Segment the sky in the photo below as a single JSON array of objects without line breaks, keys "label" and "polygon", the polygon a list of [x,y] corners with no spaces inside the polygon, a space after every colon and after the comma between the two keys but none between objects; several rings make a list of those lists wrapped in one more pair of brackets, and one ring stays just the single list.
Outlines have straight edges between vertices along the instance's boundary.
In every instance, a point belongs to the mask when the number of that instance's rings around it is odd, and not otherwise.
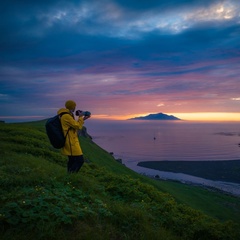
[{"label": "sky", "polygon": [[65,101],[71,99],[77,103],[77,109],[90,111],[95,119],[123,119],[160,112],[178,117],[185,120],[227,120],[240,121],[240,0],[90,0],[63,1],[51,0],[9,0],[0,2],[1,21],[0,26],[1,35],[0,40],[0,120],[9,121],[19,121],[44,119],[55,115],[58,109],[64,107]]}]

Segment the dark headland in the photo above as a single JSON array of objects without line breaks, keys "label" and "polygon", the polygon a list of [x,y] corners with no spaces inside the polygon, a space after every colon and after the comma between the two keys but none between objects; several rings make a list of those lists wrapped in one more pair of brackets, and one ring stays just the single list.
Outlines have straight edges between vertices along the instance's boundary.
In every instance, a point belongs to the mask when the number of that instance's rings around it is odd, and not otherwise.
[{"label": "dark headland", "polygon": [[155,114],[150,114],[146,116],[142,116],[129,119],[127,120],[182,120],[172,115],[168,115],[163,113],[157,113]]},{"label": "dark headland", "polygon": [[240,160],[228,160],[224,161],[152,161],[138,162],[138,166],[157,170],[162,171],[178,173],[182,173],[211,180],[229,182],[240,183]]}]

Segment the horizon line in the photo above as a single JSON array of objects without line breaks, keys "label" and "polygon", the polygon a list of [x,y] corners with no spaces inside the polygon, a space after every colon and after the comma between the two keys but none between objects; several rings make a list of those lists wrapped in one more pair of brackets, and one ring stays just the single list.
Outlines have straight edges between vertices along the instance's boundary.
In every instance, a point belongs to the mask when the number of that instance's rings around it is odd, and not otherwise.
[{"label": "horizon line", "polygon": [[[202,122],[206,121],[211,122],[227,122],[225,121],[234,122],[240,121],[240,113],[232,112],[194,112],[182,113],[178,112],[180,113],[165,113],[163,114],[171,115],[180,119],[180,120],[187,121],[198,121]],[[145,113],[126,115],[108,115],[98,114],[94,115],[89,119],[102,120],[128,120],[132,118],[139,117],[144,117],[150,114],[154,114],[163,113],[163,112],[154,113],[150,112],[146,113],[145,111]],[[43,120],[49,118],[53,116],[27,115],[25,115],[20,116],[0,116],[0,121],[8,121],[13,122],[14,119],[17,122],[36,120]]]}]

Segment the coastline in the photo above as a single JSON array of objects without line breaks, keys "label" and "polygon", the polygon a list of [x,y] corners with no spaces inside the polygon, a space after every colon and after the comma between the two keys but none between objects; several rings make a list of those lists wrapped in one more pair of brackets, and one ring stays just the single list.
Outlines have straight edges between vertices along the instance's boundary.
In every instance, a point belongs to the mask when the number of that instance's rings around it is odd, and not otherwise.
[{"label": "coastline", "polygon": [[232,195],[236,197],[240,197],[240,183],[216,180],[207,179],[202,177],[192,175],[184,173],[178,172],[163,171],[149,168],[143,167],[138,164],[131,162],[123,162],[124,165],[129,168],[138,173],[157,180],[164,180],[177,181],[181,183],[186,184],[198,186],[208,189],[219,191],[223,193]]},{"label": "coastline", "polygon": [[240,160],[223,160],[219,161],[214,161],[146,161],[138,162],[138,166],[167,172],[180,173],[191,175],[198,177],[215,181],[231,182],[240,184]]}]

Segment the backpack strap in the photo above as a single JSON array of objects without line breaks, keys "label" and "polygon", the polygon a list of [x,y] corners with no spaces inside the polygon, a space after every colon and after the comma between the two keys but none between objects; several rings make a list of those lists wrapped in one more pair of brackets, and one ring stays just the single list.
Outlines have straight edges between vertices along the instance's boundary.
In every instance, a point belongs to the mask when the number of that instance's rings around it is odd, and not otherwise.
[{"label": "backpack strap", "polygon": [[[72,116],[69,112],[63,112],[57,115],[61,118],[63,115],[68,114]],[[70,127],[69,127],[65,136],[64,135],[65,140],[67,136],[70,129]]]},{"label": "backpack strap", "polygon": [[[74,116],[72,115],[68,112],[63,112],[59,114],[60,119],[63,115],[68,114],[72,116],[74,120]],[[70,129],[70,127],[69,127],[65,136],[64,137],[66,142],[66,138]],[[72,148],[70,143],[71,155],[72,157]],[[69,139],[69,144],[70,142],[70,137]]]}]

